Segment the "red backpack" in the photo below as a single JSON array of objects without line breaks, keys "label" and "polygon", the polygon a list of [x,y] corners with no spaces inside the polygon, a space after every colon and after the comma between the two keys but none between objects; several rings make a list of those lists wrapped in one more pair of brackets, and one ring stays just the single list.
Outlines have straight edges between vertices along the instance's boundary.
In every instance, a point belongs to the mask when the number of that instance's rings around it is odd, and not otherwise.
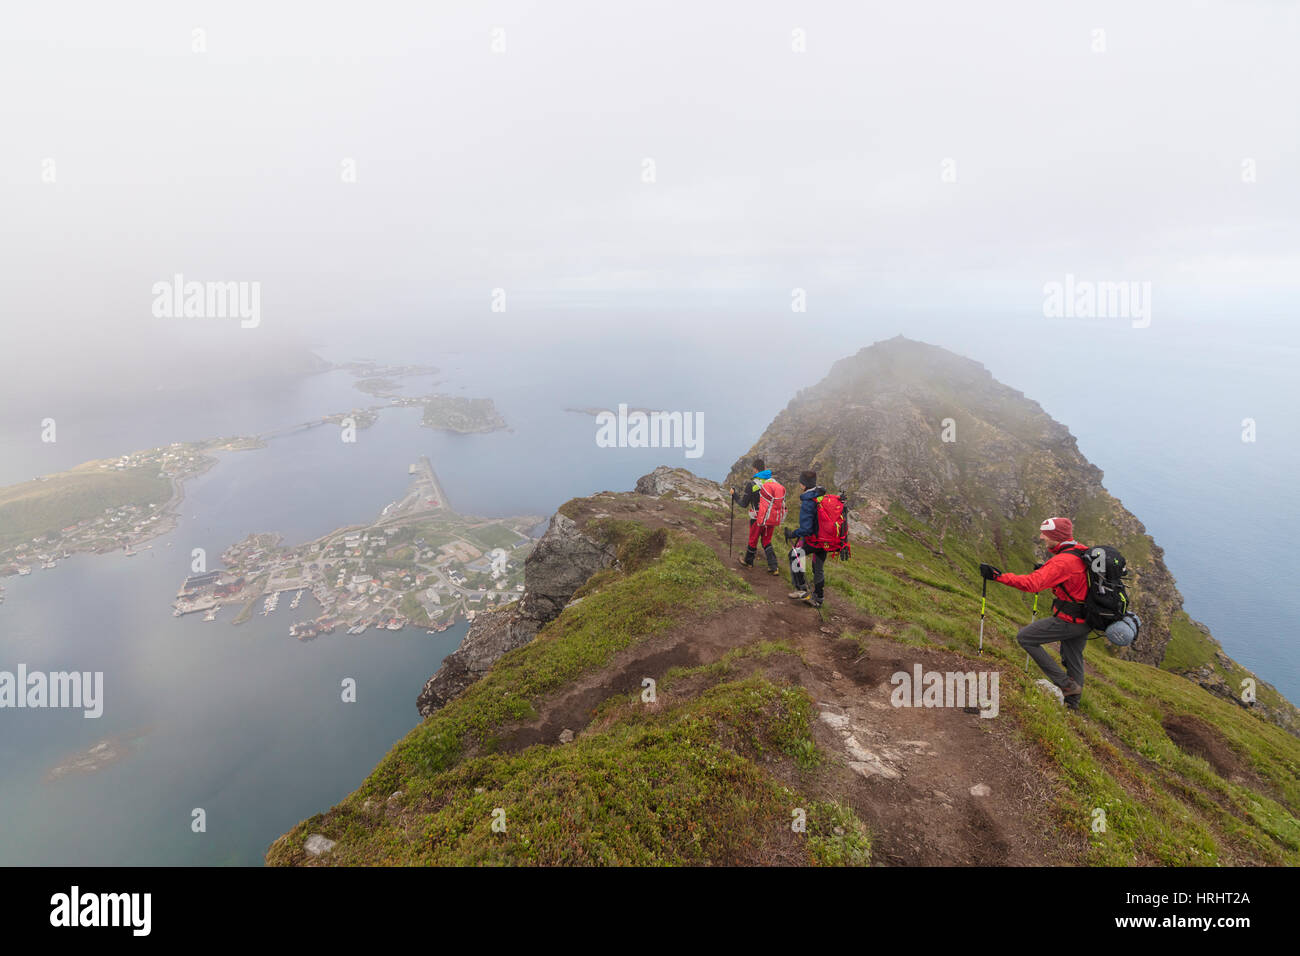
[{"label": "red backpack", "polygon": [[827,494],[817,497],[817,533],[808,539],[808,545],[832,553],[841,553],[842,559],[847,559],[850,552],[848,541],[848,518],[843,495]]},{"label": "red backpack", "polygon": [[786,513],[785,498],[785,488],[774,479],[768,479],[759,486],[759,500],[756,519],[758,525],[765,527],[777,527],[785,520]]}]

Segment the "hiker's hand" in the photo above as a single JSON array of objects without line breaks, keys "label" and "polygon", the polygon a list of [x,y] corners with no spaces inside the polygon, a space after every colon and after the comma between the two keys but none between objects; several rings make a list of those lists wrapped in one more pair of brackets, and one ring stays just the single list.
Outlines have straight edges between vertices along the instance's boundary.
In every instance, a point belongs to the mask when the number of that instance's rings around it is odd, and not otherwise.
[{"label": "hiker's hand", "polygon": [[1002,571],[988,564],[980,564],[979,570],[982,577],[987,580],[995,580],[1002,575]]}]

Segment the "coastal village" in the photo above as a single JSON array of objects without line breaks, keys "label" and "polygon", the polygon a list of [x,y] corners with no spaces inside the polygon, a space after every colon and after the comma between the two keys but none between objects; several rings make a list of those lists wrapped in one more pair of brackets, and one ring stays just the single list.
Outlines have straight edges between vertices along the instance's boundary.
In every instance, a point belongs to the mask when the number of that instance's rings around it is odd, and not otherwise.
[{"label": "coastal village", "polygon": [[[0,576],[27,576],[35,570],[56,568],[57,562],[79,552],[104,553],[119,550],[130,557],[153,546],[143,543],[168,529],[183,481],[201,473],[217,461],[205,452],[257,447],[256,439],[222,439],[196,443],[180,443],[89,463],[69,472],[35,478],[17,489],[30,500],[39,501],[42,496],[73,498],[75,505],[60,502],[61,511],[72,507],[84,516],[68,515],[62,527],[43,527],[38,516],[25,531],[36,533],[16,541],[0,539]],[[97,499],[111,497],[122,503],[99,508]],[[112,481],[112,490],[102,487],[105,479]]]},{"label": "coastal village", "polygon": [[[202,612],[204,620],[214,621],[222,610],[231,607],[232,623],[242,623],[256,613],[272,615],[284,600],[292,613],[289,635],[304,641],[340,628],[353,635],[376,629],[424,628],[431,633],[448,629],[457,619],[473,620],[476,613],[517,599],[523,590],[523,562],[536,540],[529,534],[542,520],[536,516],[481,520],[452,512],[428,458],[410,466],[412,484],[403,499],[390,503],[371,526],[342,528],[306,544],[285,548],[277,534],[252,534],[222,553],[223,569],[192,575],[181,585],[172,608],[176,616]],[[302,603],[309,598],[316,604],[310,611]]]}]

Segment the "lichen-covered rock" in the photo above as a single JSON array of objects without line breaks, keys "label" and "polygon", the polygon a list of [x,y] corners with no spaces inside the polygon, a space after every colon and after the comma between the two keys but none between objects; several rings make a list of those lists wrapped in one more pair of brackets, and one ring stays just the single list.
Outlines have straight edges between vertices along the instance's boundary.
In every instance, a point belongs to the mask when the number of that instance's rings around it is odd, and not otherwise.
[{"label": "lichen-covered rock", "polygon": [[307,854],[314,857],[318,857],[330,851],[336,845],[336,841],[331,840],[320,834],[311,834],[307,838],[304,844],[304,848]]},{"label": "lichen-covered rock", "polygon": [[693,499],[711,501],[725,501],[727,497],[720,486],[713,482],[699,477],[686,469],[666,466],[659,466],[652,472],[638,479],[635,486],[636,493],[652,497],[660,497],[667,494],[677,498]]}]

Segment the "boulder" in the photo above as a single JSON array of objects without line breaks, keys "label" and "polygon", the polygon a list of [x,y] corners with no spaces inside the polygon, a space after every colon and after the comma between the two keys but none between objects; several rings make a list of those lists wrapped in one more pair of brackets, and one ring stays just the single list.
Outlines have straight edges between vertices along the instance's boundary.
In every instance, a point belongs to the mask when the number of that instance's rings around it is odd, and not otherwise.
[{"label": "boulder", "polygon": [[1062,689],[1044,677],[1036,680],[1035,685],[1045,694],[1055,698],[1058,703],[1064,706],[1064,697]]},{"label": "boulder", "polygon": [[726,502],[727,497],[720,486],[713,482],[695,475],[687,469],[659,466],[652,472],[638,479],[635,486],[636,493],[651,497],[658,497],[669,495],[680,500],[700,500]]},{"label": "boulder", "polygon": [[336,845],[336,841],[331,840],[319,833],[309,835],[304,844],[304,849],[310,856],[318,857],[328,852]]}]

